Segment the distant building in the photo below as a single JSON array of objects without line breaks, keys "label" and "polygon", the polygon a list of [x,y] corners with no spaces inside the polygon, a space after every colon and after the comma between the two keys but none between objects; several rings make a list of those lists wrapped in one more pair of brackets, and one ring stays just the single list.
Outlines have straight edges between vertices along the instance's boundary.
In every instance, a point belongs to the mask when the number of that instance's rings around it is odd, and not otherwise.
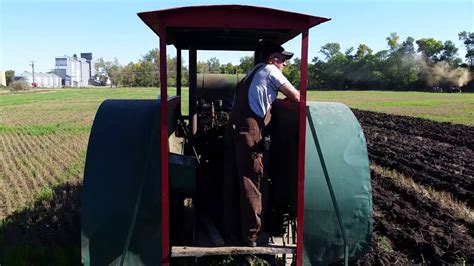
[{"label": "distant building", "polygon": [[29,86],[34,86],[31,84],[36,83],[37,88],[38,87],[53,88],[61,87],[62,86],[61,77],[52,73],[47,73],[35,72],[34,76],[34,78],[32,73],[27,71],[24,71],[21,75],[17,76],[14,77],[14,80],[20,80],[24,82]]},{"label": "distant building", "polygon": [[72,57],[68,56],[61,56],[55,58],[55,66],[54,73],[62,78],[62,85],[64,86],[83,87],[91,85],[92,75],[92,53],[82,53],[80,59],[75,53]]},{"label": "distant building", "polygon": [[0,86],[6,86],[6,80],[5,71],[0,70]]},{"label": "distant building", "polygon": [[91,85],[92,85],[93,79],[93,61],[92,53],[82,53],[80,54],[81,58],[87,59],[86,60],[87,64],[88,62],[89,72],[89,79],[88,84]]}]

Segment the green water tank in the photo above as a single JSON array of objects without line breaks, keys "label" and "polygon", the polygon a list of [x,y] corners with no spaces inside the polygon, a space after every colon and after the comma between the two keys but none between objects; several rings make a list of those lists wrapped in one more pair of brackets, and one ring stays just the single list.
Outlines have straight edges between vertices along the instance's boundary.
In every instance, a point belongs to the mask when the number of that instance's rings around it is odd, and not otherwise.
[{"label": "green water tank", "polygon": [[370,244],[372,231],[372,204],[370,174],[369,164],[365,138],[361,127],[356,118],[348,107],[340,103],[308,102],[308,110],[311,121],[307,120],[306,130],[305,181],[304,241],[304,265],[327,264],[344,258],[344,241],[334,204],[329,191],[329,186],[323,171],[322,159],[317,150],[314,135],[311,131],[312,126],[315,130],[317,138],[320,144],[323,159],[326,165],[328,176],[334,192],[336,202],[340,212],[340,220],[347,240],[349,257],[353,259],[359,257],[367,252]]},{"label": "green water tank", "polygon": [[[342,228],[346,237],[348,258],[354,259],[363,255],[368,250],[371,239],[372,227],[372,203],[369,162],[365,139],[362,128],[351,110],[345,104],[329,102],[307,102],[307,110],[305,154],[305,186],[304,197],[305,201],[304,216],[304,265],[326,264],[344,259],[344,242]],[[295,216],[297,212],[298,137],[299,125],[298,104],[287,101],[277,100],[273,105],[272,111],[270,160],[269,173],[272,183],[271,203],[274,209],[287,210]],[[319,142],[321,155],[317,151],[314,134],[310,128],[313,128]],[[328,183],[332,185],[334,196],[334,203],[330,194]],[[327,178],[323,171],[323,159],[327,170]],[[335,207],[339,209],[339,220]]]}]

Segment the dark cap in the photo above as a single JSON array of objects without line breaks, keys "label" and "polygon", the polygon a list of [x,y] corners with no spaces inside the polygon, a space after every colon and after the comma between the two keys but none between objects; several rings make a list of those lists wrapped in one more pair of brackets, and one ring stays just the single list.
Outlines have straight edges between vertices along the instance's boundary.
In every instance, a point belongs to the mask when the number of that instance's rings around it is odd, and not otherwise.
[{"label": "dark cap", "polygon": [[291,52],[285,51],[283,47],[280,45],[270,44],[272,45],[266,45],[262,47],[263,56],[262,60],[267,60],[270,55],[274,53],[278,53],[282,54],[285,58],[287,60],[291,59],[294,54]]}]

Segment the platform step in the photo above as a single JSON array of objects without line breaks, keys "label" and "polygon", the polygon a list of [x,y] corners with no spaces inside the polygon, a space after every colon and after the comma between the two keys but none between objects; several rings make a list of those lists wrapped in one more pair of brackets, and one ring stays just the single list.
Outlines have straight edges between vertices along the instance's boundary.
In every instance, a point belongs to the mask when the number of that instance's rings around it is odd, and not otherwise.
[{"label": "platform step", "polygon": [[256,254],[292,254],[296,253],[296,245],[286,246],[270,245],[259,247],[233,246],[211,247],[182,246],[172,246],[171,257],[199,257],[204,256],[227,255],[233,255]]}]

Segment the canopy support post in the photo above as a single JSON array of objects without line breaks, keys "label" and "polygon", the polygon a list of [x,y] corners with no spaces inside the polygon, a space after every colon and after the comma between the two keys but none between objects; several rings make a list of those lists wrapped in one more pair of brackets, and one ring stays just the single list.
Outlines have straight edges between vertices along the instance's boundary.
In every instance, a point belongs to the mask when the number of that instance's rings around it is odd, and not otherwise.
[{"label": "canopy support post", "polygon": [[189,121],[191,128],[191,135],[194,136],[197,131],[197,108],[196,104],[197,74],[197,51],[195,47],[191,46],[189,48]]},{"label": "canopy support post", "polygon": [[298,163],[298,174],[297,189],[298,193],[297,206],[297,249],[296,262],[298,266],[303,265],[303,252],[304,248],[303,246],[304,212],[304,182],[305,160],[305,147],[306,125],[306,95],[307,79],[308,57],[308,29],[305,29],[302,33],[301,60],[300,92],[299,113],[299,118]]},{"label": "canopy support post", "polygon": [[182,68],[181,49],[179,48],[177,49],[176,64],[176,95],[181,97],[182,76],[181,70]]},{"label": "canopy support post", "polygon": [[168,133],[167,118],[168,106],[167,83],[167,61],[166,38],[167,40],[166,25],[161,26],[159,31],[160,41],[160,96],[160,126],[161,160],[162,208],[162,265],[169,265],[170,261],[170,253],[171,253],[169,237],[169,184],[168,161]]}]

